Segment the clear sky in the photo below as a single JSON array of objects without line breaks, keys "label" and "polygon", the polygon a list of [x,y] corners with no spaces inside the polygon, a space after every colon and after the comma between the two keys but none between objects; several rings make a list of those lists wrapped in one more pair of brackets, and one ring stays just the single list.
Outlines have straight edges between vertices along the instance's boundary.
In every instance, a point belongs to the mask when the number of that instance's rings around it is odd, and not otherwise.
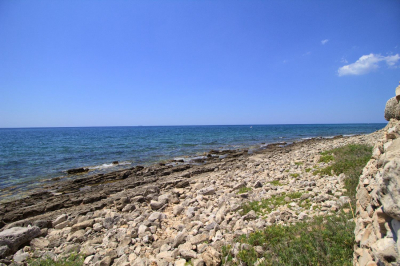
[{"label": "clear sky", "polygon": [[0,127],[85,126],[188,125],[327,123],[363,123],[384,122],[384,108],[387,100],[393,96],[400,79],[400,0],[376,1],[297,1],[232,1],[149,0],[137,1],[100,0],[92,1],[2,1],[0,3]]}]

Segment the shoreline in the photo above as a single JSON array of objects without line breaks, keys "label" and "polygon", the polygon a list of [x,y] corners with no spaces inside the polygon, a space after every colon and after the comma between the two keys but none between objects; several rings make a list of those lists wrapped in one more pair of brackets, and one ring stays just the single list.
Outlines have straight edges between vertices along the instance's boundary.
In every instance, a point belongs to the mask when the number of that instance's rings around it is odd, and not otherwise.
[{"label": "shoreline", "polygon": [[[214,171],[215,166],[222,163],[226,163],[235,164],[236,160],[244,159],[253,155],[262,154],[287,153],[296,148],[312,144],[339,139],[348,139],[371,135],[381,131],[383,129],[367,134],[359,134],[348,136],[339,135],[330,137],[323,137],[307,138],[300,141],[295,141],[290,143],[280,142],[262,145],[258,144],[259,148],[249,153],[249,149],[245,148],[233,150],[225,150],[219,151],[211,150],[203,157],[207,158],[199,163],[183,162],[178,162],[174,165],[170,165],[162,163],[155,163],[148,166],[141,166],[139,165],[125,169],[86,176],[79,178],[79,175],[74,175],[75,178],[57,180],[30,194],[25,197],[12,200],[5,202],[0,202],[0,229],[8,223],[52,212],[61,207],[60,202],[68,208],[81,204],[87,204],[105,199],[111,194],[122,191],[126,188],[140,187],[147,184],[157,183],[161,178],[172,179],[176,178],[183,179],[188,178],[202,173]],[[55,203],[48,206],[42,206],[38,208],[27,208],[31,210],[21,212],[14,210],[21,206],[34,206],[46,201],[47,205],[48,200]],[[11,205],[13,210],[18,213],[10,216],[10,212],[4,212],[5,205]],[[85,194],[92,194],[97,195],[92,197],[86,197]],[[81,200],[71,200],[70,197],[76,197]],[[211,155],[216,153],[223,157],[217,157]],[[127,185],[128,182],[133,182],[133,184]],[[170,163],[175,161],[171,158]]]},{"label": "shoreline", "polygon": [[[339,136],[328,139],[315,138],[286,145],[272,144],[261,150],[250,154],[245,150],[231,152],[224,158],[206,157],[210,160],[200,165],[185,165],[171,166],[155,164],[148,167],[137,166],[130,169],[59,182],[47,188],[54,192],[43,191],[22,199],[0,205],[0,232],[15,227],[34,228],[38,233],[28,246],[18,251],[13,250],[0,261],[7,264],[19,254],[32,254],[27,256],[50,256],[54,258],[61,258],[72,251],[83,254],[88,265],[96,265],[104,261],[108,265],[121,261],[123,265],[150,265],[154,262],[160,265],[193,259],[202,259],[208,265],[219,265],[222,246],[233,243],[235,237],[244,234],[248,234],[271,224],[291,224],[313,216],[334,214],[342,202],[346,202],[346,198],[343,194],[343,176],[325,176],[315,175],[307,169],[326,167],[327,163],[319,162],[320,152],[353,143],[374,145],[382,136],[383,128],[370,134],[347,137]],[[242,203],[264,200],[294,194],[302,198],[286,199],[283,206],[275,205],[269,212],[259,216],[252,212],[240,214]],[[246,192],[239,192],[241,188],[245,188]]]},{"label": "shoreline", "polygon": [[[311,137],[316,138],[320,136],[327,138],[343,134],[364,134],[382,128],[385,124],[345,124],[341,127],[337,125],[301,125],[297,128],[289,125],[276,126],[270,125],[256,126],[252,129],[241,126],[233,126],[233,128],[217,127],[217,131],[210,131],[205,127],[199,127],[192,136],[192,131],[184,127],[176,132],[180,134],[187,134],[175,139],[175,145],[162,142],[171,132],[167,130],[153,140],[145,141],[137,141],[130,136],[137,131],[87,131],[81,129],[75,132],[79,135],[88,134],[94,138],[90,141],[95,146],[91,147],[88,139],[81,139],[71,133],[76,131],[62,131],[61,133],[68,137],[62,139],[62,145],[54,142],[56,138],[51,138],[46,142],[45,136],[61,132],[51,130],[35,132],[26,131],[20,132],[26,141],[15,149],[20,153],[17,158],[11,151],[10,143],[17,140],[4,135],[6,148],[3,153],[3,170],[1,186],[1,202],[9,201],[17,198],[16,193],[26,197],[36,188],[51,184],[54,179],[72,179],[76,177],[67,175],[67,170],[81,167],[90,168],[90,172],[85,176],[100,173],[107,174],[119,170],[127,169],[136,165],[150,166],[161,161],[169,162],[176,157],[185,157],[186,161],[194,157],[201,156],[213,149],[217,150],[258,149],[264,142],[268,143],[300,141]],[[108,135],[119,138],[112,141],[108,138],[104,141],[99,137]],[[71,145],[71,155],[63,151],[65,144]],[[127,165],[114,167],[111,163],[115,160]],[[28,147],[27,157],[21,153],[24,146]],[[98,149],[102,145],[122,148]],[[138,133],[151,135],[155,133],[150,131],[142,133]],[[88,152],[84,151],[82,147],[88,147]],[[36,137],[31,140],[31,133]],[[145,150],[147,144],[150,150]],[[153,146],[160,142],[160,146]],[[53,154],[51,147],[55,149]]]},{"label": "shoreline", "polygon": [[[15,201],[19,201],[29,197],[34,194],[46,192],[57,192],[52,190],[57,186],[63,186],[63,183],[79,179],[90,179],[96,176],[107,175],[105,176],[116,175],[124,171],[133,170],[137,167],[151,168],[164,165],[169,166],[196,165],[200,166],[219,159],[223,159],[232,154],[239,154],[243,153],[242,155],[262,152],[263,150],[278,147],[287,146],[306,141],[319,140],[326,140],[340,138],[345,138],[357,136],[367,135],[369,134],[351,134],[347,135],[324,136],[310,137],[305,137],[300,139],[286,140],[282,137],[282,141],[270,143],[260,143],[249,145],[238,144],[234,146],[241,146],[241,148],[233,149],[210,150],[195,154],[177,156],[170,159],[165,159],[155,162],[151,162],[133,166],[131,162],[127,163],[124,161],[113,166],[102,169],[101,166],[106,165],[113,165],[113,161],[94,166],[81,166],[78,168],[85,168],[90,170],[81,173],[73,174],[68,174],[67,172],[73,169],[64,170],[65,175],[37,181],[35,185],[29,189],[16,188],[16,186],[7,187],[0,190],[3,192],[7,191],[10,196],[0,197],[0,205]],[[121,169],[110,169],[118,166]],[[17,195],[14,191],[18,191]]]}]

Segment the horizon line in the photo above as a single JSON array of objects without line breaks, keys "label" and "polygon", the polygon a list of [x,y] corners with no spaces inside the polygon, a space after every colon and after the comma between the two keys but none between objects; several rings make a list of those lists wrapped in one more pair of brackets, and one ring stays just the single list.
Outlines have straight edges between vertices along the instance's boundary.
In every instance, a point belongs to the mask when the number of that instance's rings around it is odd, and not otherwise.
[{"label": "horizon line", "polygon": [[51,128],[101,128],[124,127],[179,127],[202,126],[257,126],[280,125],[338,125],[361,124],[388,124],[388,120],[387,122],[367,122],[345,123],[294,123],[272,124],[207,124],[179,125],[133,125],[127,126],[129,125],[121,126],[43,126],[21,127],[0,127],[0,129],[28,129]]}]

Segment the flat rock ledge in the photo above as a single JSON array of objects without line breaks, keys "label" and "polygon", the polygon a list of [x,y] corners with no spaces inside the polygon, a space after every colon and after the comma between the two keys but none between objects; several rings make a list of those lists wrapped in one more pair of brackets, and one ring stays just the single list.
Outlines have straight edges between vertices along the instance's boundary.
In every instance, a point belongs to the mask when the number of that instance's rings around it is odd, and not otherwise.
[{"label": "flat rock ledge", "polygon": [[383,136],[375,145],[373,151],[373,156],[364,169],[359,182],[357,190],[356,223],[355,233],[356,245],[354,255],[354,265],[358,266],[389,265],[400,265],[400,241],[398,241],[400,226],[400,125],[400,121],[392,118],[385,128]]},{"label": "flat rock ledge", "polygon": [[[2,211],[4,225],[0,236],[0,264],[23,265],[29,258],[50,257],[56,259],[66,256],[72,252],[84,254],[84,265],[166,265],[183,265],[190,261],[194,265],[221,265],[222,246],[229,244],[234,250],[241,248],[240,243],[235,243],[234,237],[247,234],[274,224],[288,225],[315,216],[333,214],[349,200],[344,195],[344,175],[334,176],[313,175],[309,169],[327,167],[326,163],[319,163],[320,152],[353,143],[373,145],[384,136],[382,130],[368,135],[306,141],[253,154],[244,154],[228,157],[202,166],[181,168],[178,172],[171,168],[154,171],[139,169],[128,173],[117,173],[122,179],[110,184],[106,193],[87,201],[83,199],[92,195],[92,190],[88,189],[85,195],[70,190],[56,197],[69,204],[78,195],[79,204],[66,206],[62,202],[46,211],[33,212],[28,206],[41,206],[46,203],[45,208],[49,207],[53,199],[45,195],[37,196],[35,205],[30,201],[21,201],[17,204],[26,204],[20,216],[15,216],[15,210],[3,206]],[[300,198],[285,197],[286,203],[280,206],[271,206],[272,210],[261,214],[251,211],[243,216],[240,211],[243,203],[251,201],[257,201],[296,192],[301,194]],[[376,215],[378,220],[388,219],[390,226],[379,226],[379,230],[387,230],[382,244],[370,249],[363,248],[359,252],[373,255],[372,250],[383,253],[392,251],[381,248],[397,240],[392,232],[392,238],[388,237],[393,228],[399,228],[390,218]],[[373,204],[374,199],[369,188],[374,182],[370,181],[369,185],[363,183],[366,191],[359,192],[368,199],[360,202],[366,209],[361,230],[365,230],[368,226],[366,221],[373,221],[369,205]],[[26,238],[13,244],[6,242],[13,237],[5,237],[2,243],[1,237],[20,230],[26,230],[33,233]],[[389,206],[395,193],[387,192]],[[395,165],[386,163],[384,168],[397,169]],[[392,207],[390,215],[397,216],[397,209]],[[381,153],[386,151],[388,145],[382,143]],[[123,188],[117,189],[116,184],[122,184]],[[361,213],[359,205],[356,210]],[[7,206],[15,206],[12,202]],[[308,204],[303,204],[306,199]]]}]

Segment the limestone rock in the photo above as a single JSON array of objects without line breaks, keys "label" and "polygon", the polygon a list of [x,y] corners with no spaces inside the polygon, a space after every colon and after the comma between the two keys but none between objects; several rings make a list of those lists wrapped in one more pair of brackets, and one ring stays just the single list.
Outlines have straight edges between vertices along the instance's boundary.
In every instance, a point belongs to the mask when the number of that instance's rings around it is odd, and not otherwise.
[{"label": "limestone rock", "polygon": [[154,210],[158,210],[164,206],[165,205],[165,201],[157,201],[151,200],[150,205],[151,209]]},{"label": "limestone rock", "polygon": [[391,238],[384,238],[379,240],[375,243],[372,246],[373,253],[380,259],[386,261],[392,261],[399,257],[398,256],[395,246],[397,246],[396,245],[395,241]]},{"label": "limestone rock", "polygon": [[220,257],[220,253],[217,250],[210,246],[208,246],[206,250],[202,255],[202,259],[204,260],[205,264],[211,266],[215,266],[220,265],[221,261]]},{"label": "limestone rock", "polygon": [[395,96],[387,101],[385,109],[385,114],[384,116],[387,121],[389,121],[394,118],[395,119],[400,120],[400,104],[397,100]]},{"label": "limestone rock", "polygon": [[381,200],[383,207],[384,212],[393,218],[400,220],[400,158],[393,160],[386,164],[384,168],[383,179],[385,186],[381,188]]},{"label": "limestone rock", "polygon": [[72,231],[74,231],[84,229],[88,227],[92,227],[94,223],[94,220],[86,220],[88,221],[84,221],[80,223],[78,223],[72,226]]},{"label": "limestone rock", "polygon": [[43,249],[47,247],[50,243],[46,238],[40,237],[42,238],[35,238],[31,240],[30,245],[32,247],[38,249]]},{"label": "limestone rock", "polygon": [[184,207],[180,205],[177,205],[173,207],[173,215],[176,216],[178,215],[183,211]]},{"label": "limestone rock", "polygon": [[182,250],[181,249],[180,254],[184,259],[189,260],[197,257],[196,252],[195,252],[191,250]]},{"label": "limestone rock", "polygon": [[61,223],[66,221],[68,217],[66,214],[63,214],[59,216],[52,222],[53,227],[54,227]]},{"label": "limestone rock", "polygon": [[198,194],[205,195],[211,195],[215,194],[215,188],[214,186],[210,186],[205,188],[204,188],[198,191]]},{"label": "limestone rock", "polygon": [[161,221],[162,220],[166,218],[166,215],[162,213],[158,212],[153,212],[148,218],[149,221],[152,222],[156,221],[157,220]]},{"label": "limestone rock", "polygon": [[0,246],[0,258],[2,258],[6,256],[10,251],[10,248],[6,245],[2,245],[4,246]]},{"label": "limestone rock", "polygon": [[17,251],[20,246],[30,241],[41,234],[40,228],[35,226],[31,227],[15,227],[8,229],[7,229],[2,232],[0,232],[0,246],[2,246],[7,245],[10,249],[13,252]]}]

